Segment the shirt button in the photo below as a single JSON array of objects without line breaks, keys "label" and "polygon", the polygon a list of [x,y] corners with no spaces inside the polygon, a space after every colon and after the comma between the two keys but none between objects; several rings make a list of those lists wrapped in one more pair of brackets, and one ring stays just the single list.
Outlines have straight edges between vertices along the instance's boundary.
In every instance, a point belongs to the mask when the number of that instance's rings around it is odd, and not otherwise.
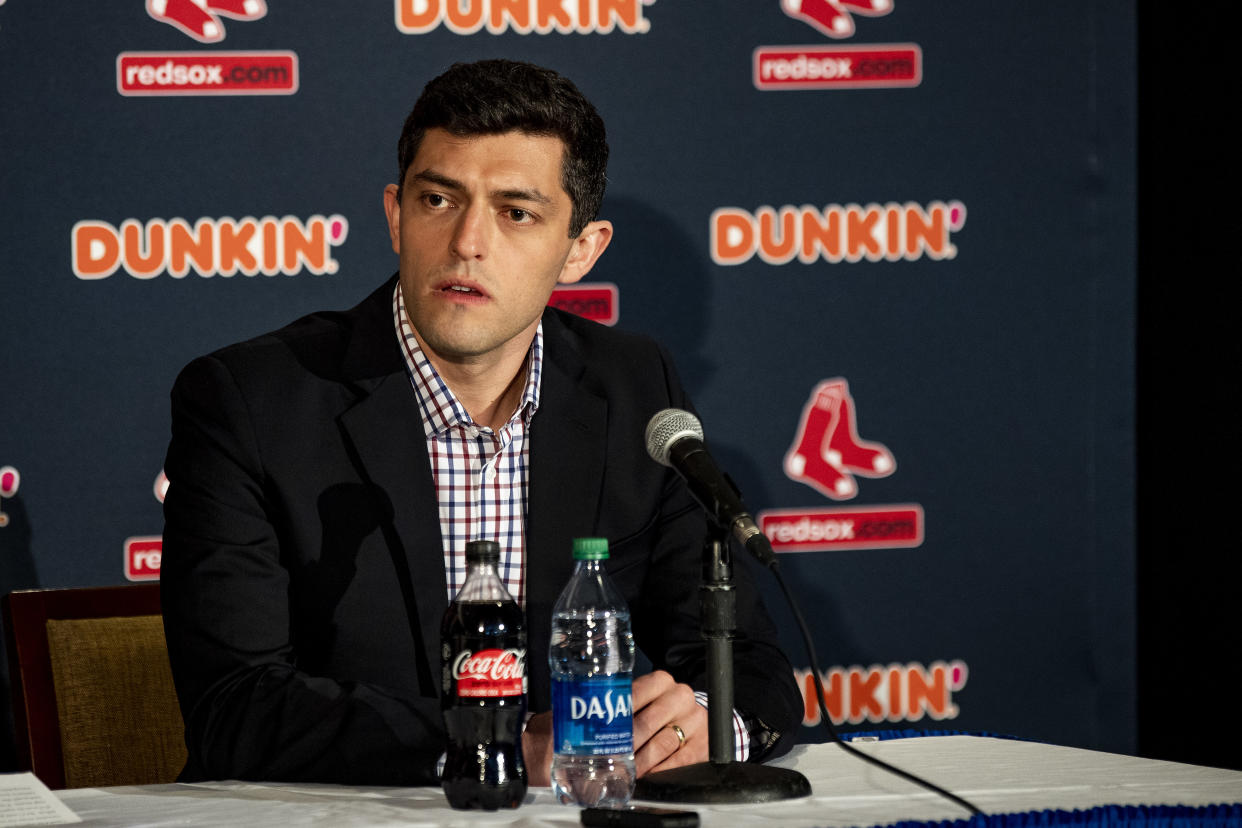
[{"label": "shirt button", "polygon": [[469,438],[476,439],[479,435],[479,431],[476,427],[467,425],[464,429],[465,433]]},{"label": "shirt button", "polygon": [[489,466],[485,468],[484,476],[487,482],[491,483],[495,482],[497,475],[495,468]]}]

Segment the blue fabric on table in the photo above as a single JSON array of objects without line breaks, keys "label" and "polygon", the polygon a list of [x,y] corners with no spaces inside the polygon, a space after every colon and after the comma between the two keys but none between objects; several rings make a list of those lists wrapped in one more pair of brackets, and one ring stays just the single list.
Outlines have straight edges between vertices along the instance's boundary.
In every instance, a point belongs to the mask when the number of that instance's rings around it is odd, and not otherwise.
[{"label": "blue fabric on table", "polygon": [[977,816],[970,819],[949,820],[930,822],[904,821],[891,824],[890,828],[1057,828],[1062,825],[1077,828],[1186,828],[1242,828],[1242,804],[1219,804],[1208,806],[1102,806],[1086,810],[1049,810]]},{"label": "blue fabric on table", "polygon": [[939,730],[923,730],[909,728],[905,729],[891,729],[867,731],[854,731],[840,734],[842,741],[869,740],[878,740],[882,741],[897,739],[942,736],[971,736],[1024,741],[1040,741],[1023,737],[983,731]]},{"label": "blue fabric on table", "polygon": [[[1057,828],[1062,825],[1077,828],[1202,828],[1242,828],[1242,803],[1202,806],[1165,805],[1145,806],[1100,806],[1086,810],[1047,810],[978,816],[968,819],[936,821],[904,821],[891,824],[888,828]],[[986,732],[940,730],[890,729],[871,731],[858,731],[841,734],[841,740],[876,739],[881,741],[934,736],[964,735],[1025,741],[1039,741],[1016,736]]]}]

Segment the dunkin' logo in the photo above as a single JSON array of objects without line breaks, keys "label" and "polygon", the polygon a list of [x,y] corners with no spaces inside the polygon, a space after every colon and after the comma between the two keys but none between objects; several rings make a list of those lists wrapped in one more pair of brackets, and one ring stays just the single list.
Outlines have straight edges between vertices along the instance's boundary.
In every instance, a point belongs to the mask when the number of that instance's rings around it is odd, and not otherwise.
[{"label": "dunkin' logo", "polygon": [[266,15],[267,9],[265,0],[146,0],[146,12],[154,19],[172,26],[201,43],[214,43],[223,40],[226,35],[222,17],[242,21],[258,20]]},{"label": "dunkin' logo", "polygon": [[[953,696],[965,687],[968,677],[967,664],[959,659],[949,662],[937,661],[928,666],[916,663],[831,668],[820,676],[824,691],[823,701],[831,720],[835,725],[908,721],[915,722],[926,717],[937,720],[956,718],[960,712]],[[822,715],[816,697],[814,677],[810,669],[794,669],[795,676],[804,700],[804,726],[819,725]]]},{"label": "dunkin' logo", "polygon": [[[16,495],[20,486],[20,474],[16,468],[11,465],[0,466],[0,499],[11,498]],[[7,526],[10,522],[9,516],[0,509],[0,528]]]},{"label": "dunkin' logo", "polygon": [[504,649],[479,650],[476,654],[466,649],[458,654],[451,663],[451,674],[457,685],[457,696],[471,698],[516,696],[525,692],[526,670],[526,651],[512,648]]},{"label": "dunkin' logo", "polygon": [[830,37],[840,39],[852,36],[856,30],[853,15],[872,17],[887,15],[893,10],[893,0],[781,0],[781,7],[787,15],[804,22]]},{"label": "dunkin' logo", "polygon": [[424,34],[443,26],[455,34],[470,35],[485,29],[493,35],[509,31],[519,34],[587,34],[592,33],[609,34],[616,30],[626,34],[642,34],[650,30],[650,23],[643,15],[644,8],[656,0],[395,0],[395,20],[397,29],[406,34]]},{"label": "dunkin' logo", "polygon": [[961,230],[966,220],[966,208],[960,201],[934,202],[924,206],[911,202],[905,204],[829,205],[821,209],[810,205],[773,207],[761,206],[753,212],[735,207],[719,207],[710,216],[710,256],[717,265],[741,265],[756,256],[769,265],[783,265],[795,260],[807,265],[822,260],[832,263],[870,261],[913,261],[924,257],[936,260],[952,259],[958,254],[950,235]]},{"label": "dunkin' logo", "polygon": [[75,224],[71,233],[71,261],[74,274],[82,280],[105,279],[121,268],[137,279],[150,279],[164,273],[181,279],[193,271],[201,276],[266,275],[294,275],[304,271],[319,275],[336,273],[339,265],[330,252],[344,242],[348,233],[348,221],[336,214],[330,216],[314,215],[303,221],[293,216],[232,219],[199,218],[192,226],[184,219],[123,220],[119,228],[107,222],[86,219]]}]

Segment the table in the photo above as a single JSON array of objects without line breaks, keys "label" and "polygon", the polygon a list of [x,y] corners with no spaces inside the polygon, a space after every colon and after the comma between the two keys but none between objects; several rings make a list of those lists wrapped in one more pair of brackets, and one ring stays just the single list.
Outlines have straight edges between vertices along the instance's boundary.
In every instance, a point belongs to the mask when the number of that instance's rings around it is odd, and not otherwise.
[{"label": "table", "polygon": [[[1009,739],[953,735],[854,743],[859,749],[925,777],[967,799],[991,815],[1052,809],[1085,810],[1104,805],[1168,805],[1201,806],[1242,803],[1242,772],[1217,769]],[[549,788],[532,788],[523,807],[507,812],[452,811],[438,788],[351,787],[307,784],[259,784],[225,780],[221,782],[57,791],[58,797],[83,818],[85,826],[251,825],[400,826],[578,826],[578,809],[556,804]],[[810,827],[887,825],[902,821],[964,820],[968,815],[953,804],[851,756],[834,744],[797,746],[775,764],[796,769],[807,776],[814,792],[809,798],[756,805],[693,805],[706,828],[730,828],[737,825]],[[1242,804],[1225,823],[1242,825]]]}]

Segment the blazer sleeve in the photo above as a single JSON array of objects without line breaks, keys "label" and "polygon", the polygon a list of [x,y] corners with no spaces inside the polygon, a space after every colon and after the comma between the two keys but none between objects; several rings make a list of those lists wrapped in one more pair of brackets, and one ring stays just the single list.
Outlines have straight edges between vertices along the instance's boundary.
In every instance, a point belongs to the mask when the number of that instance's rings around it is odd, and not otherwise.
[{"label": "blazer sleeve", "polygon": [[336,680],[299,670],[291,618],[289,570],[282,564],[279,523],[267,498],[263,454],[248,412],[248,402],[226,364],[215,356],[198,359],[181,372],[172,392],[172,436],[165,467],[170,483],[166,498],[161,592],[169,655],[185,724],[189,757],[182,780],[225,779],[381,784],[435,784],[434,765],[446,742],[438,701],[363,683]]}]

